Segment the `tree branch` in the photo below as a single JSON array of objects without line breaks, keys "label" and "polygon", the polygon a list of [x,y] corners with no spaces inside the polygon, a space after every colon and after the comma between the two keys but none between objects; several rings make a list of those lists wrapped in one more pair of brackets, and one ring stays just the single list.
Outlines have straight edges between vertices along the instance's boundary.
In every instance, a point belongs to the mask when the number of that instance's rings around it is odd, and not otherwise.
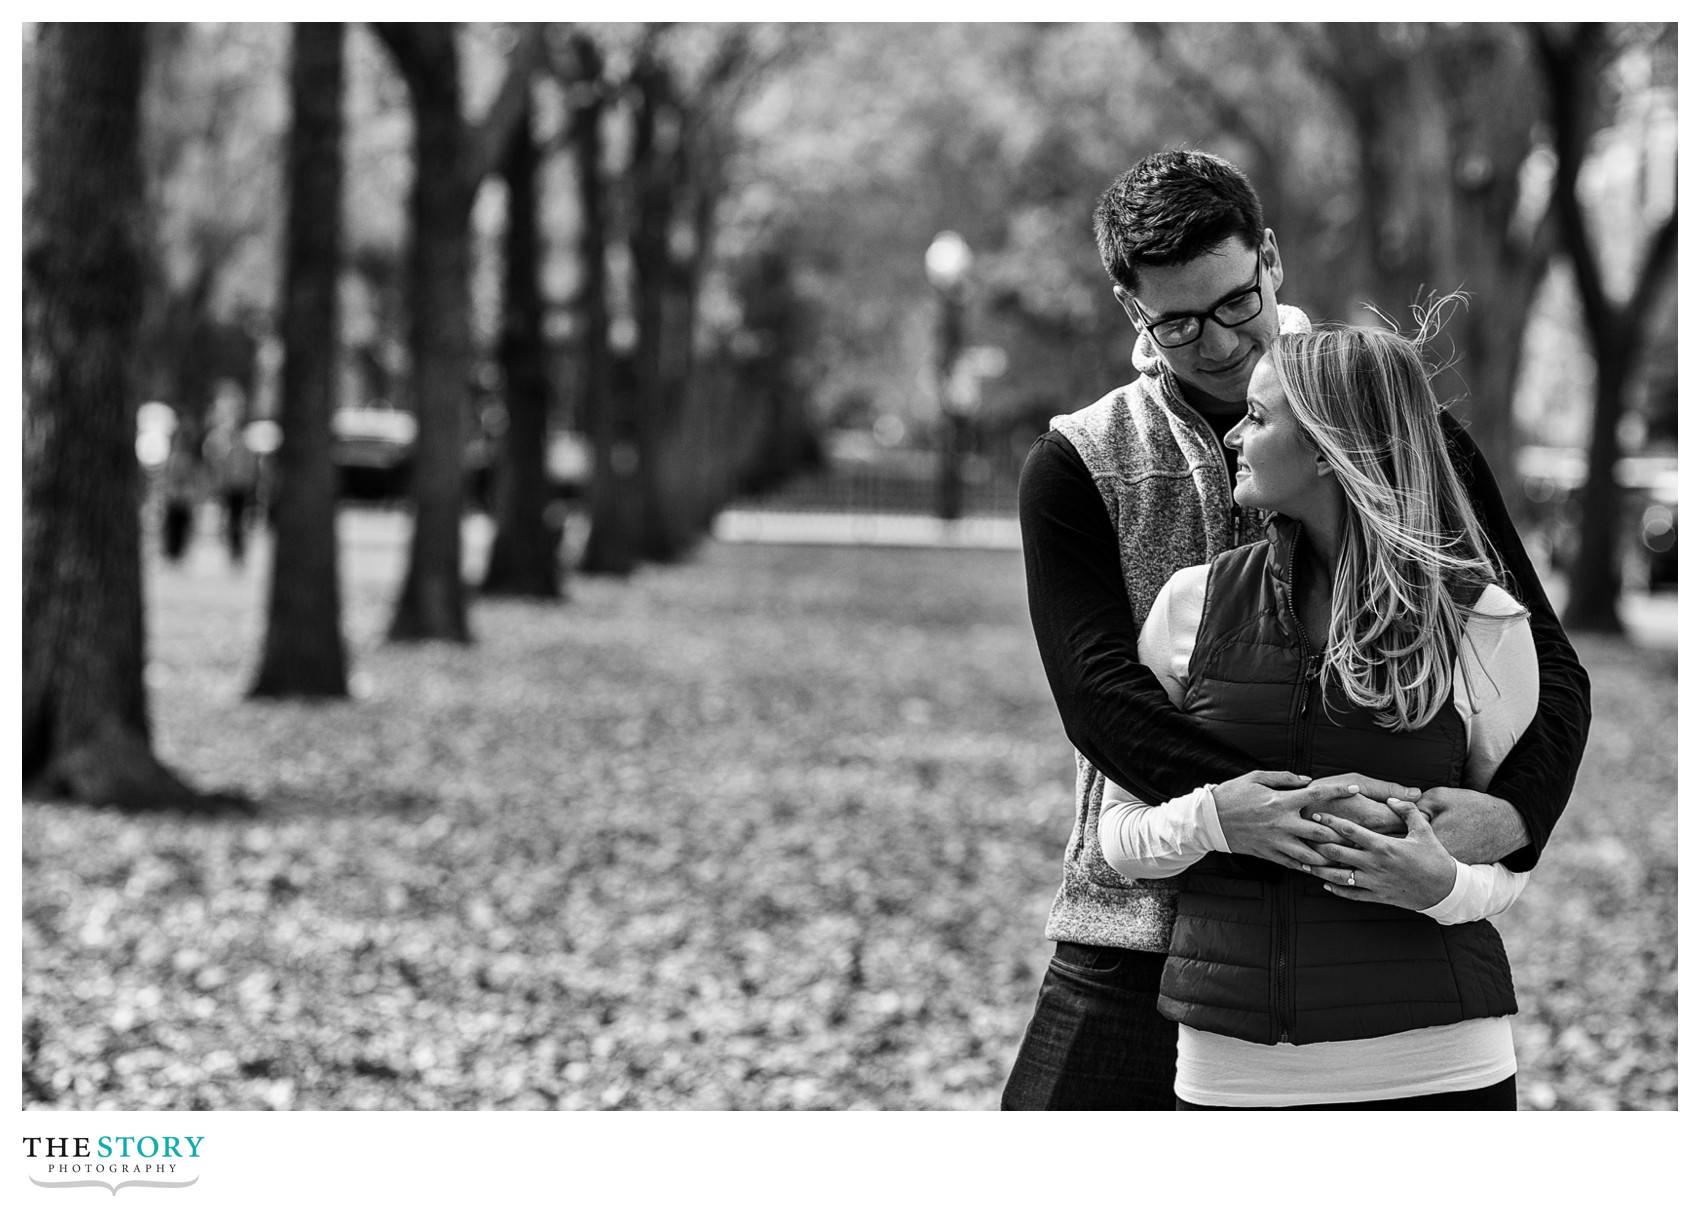
[{"label": "tree branch", "polygon": [[1139,22],[1130,26],[1135,37],[1146,44],[1176,87],[1186,93],[1191,101],[1227,132],[1244,139],[1263,163],[1272,165],[1279,162],[1275,151],[1255,126],[1246,111],[1220,92],[1211,76],[1194,65],[1175,47],[1166,24]]},{"label": "tree branch", "polygon": [[1585,134],[1583,119],[1585,86],[1581,65],[1593,41],[1586,26],[1563,41],[1547,25],[1536,23],[1529,27],[1548,90],[1549,112],[1556,161],[1553,198],[1566,253],[1573,269],[1588,327],[1599,339],[1610,340],[1618,320],[1604,289],[1602,272],[1590,238],[1577,191]]},{"label": "tree branch", "polygon": [[516,126],[526,112],[528,95],[535,75],[546,66],[547,49],[541,24],[527,22],[521,30],[518,41],[510,55],[506,74],[484,117],[469,134],[467,157],[468,178],[474,195],[478,184],[497,169]]},{"label": "tree branch", "polygon": [[1627,364],[1633,365],[1645,340],[1646,317],[1659,291],[1675,270],[1677,246],[1678,212],[1674,209],[1656,233],[1648,249],[1632,295],[1621,313],[1621,331]]},{"label": "tree branch", "polygon": [[[604,104],[615,89],[603,76],[603,61],[592,38],[581,30],[574,30],[567,38],[565,46],[559,54],[551,47],[541,68],[560,88],[566,108],[571,113],[592,105]],[[548,142],[545,152],[564,151],[574,144],[573,123],[567,122]]]},{"label": "tree branch", "polygon": [[373,22],[370,27],[389,52],[401,76],[412,92],[425,85],[434,67],[432,60],[441,56],[445,39],[453,40],[453,28],[409,22]]},{"label": "tree branch", "polygon": [[1343,96],[1350,96],[1356,89],[1355,78],[1349,75],[1345,69],[1335,41],[1319,35],[1312,24],[1299,25],[1282,23],[1274,27],[1278,34],[1301,58],[1313,74],[1327,83]]}]

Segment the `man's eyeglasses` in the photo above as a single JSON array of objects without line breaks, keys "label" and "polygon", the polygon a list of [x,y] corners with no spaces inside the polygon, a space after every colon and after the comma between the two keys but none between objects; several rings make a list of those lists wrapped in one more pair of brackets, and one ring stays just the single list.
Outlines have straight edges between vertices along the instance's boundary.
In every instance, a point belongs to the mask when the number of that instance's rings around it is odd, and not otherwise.
[{"label": "man's eyeglasses", "polygon": [[1159,346],[1166,348],[1177,348],[1192,344],[1201,336],[1205,319],[1212,319],[1223,328],[1237,327],[1257,317],[1264,308],[1260,282],[1264,259],[1258,255],[1254,283],[1249,289],[1239,291],[1221,300],[1205,312],[1173,315],[1153,324],[1136,301],[1129,297],[1138,316]]}]

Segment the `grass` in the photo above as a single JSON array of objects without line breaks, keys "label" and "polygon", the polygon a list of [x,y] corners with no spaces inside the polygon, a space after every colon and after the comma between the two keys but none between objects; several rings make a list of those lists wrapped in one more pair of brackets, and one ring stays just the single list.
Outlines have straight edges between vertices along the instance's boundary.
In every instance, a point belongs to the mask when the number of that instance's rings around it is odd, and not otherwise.
[{"label": "grass", "polygon": [[[565,606],[477,601],[474,647],[382,644],[401,553],[382,523],[363,523],[345,545],[346,612],[358,697],[332,705],[253,703],[241,697],[260,648],[263,558],[236,574],[208,544],[186,567],[149,571],[150,684],[157,751],[198,785],[237,787],[264,802],[256,817],[196,818],[26,803],[23,817],[25,1105],[73,1108],[969,1108],[994,1106],[1050,950],[1041,935],[1071,817],[1072,763],[1027,630],[1019,557],[1015,553],[709,545],[691,565],[644,571],[629,582],[577,580]],[[1524,1008],[1516,1023],[1526,1106],[1675,1106],[1675,657],[1586,640],[1596,693],[1595,735],[1576,797],[1524,899],[1503,921]]]}]

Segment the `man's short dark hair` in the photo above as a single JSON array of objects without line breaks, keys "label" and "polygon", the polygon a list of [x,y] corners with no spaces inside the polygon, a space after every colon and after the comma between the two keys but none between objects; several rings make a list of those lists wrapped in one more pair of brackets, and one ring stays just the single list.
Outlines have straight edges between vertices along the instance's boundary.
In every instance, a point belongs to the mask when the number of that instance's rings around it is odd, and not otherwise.
[{"label": "man's short dark hair", "polygon": [[1238,235],[1251,250],[1260,246],[1265,226],[1261,204],[1245,175],[1228,161],[1207,153],[1171,149],[1147,156],[1121,175],[1101,196],[1094,212],[1094,230],[1102,263],[1110,277],[1127,291],[1135,291],[1139,267],[1180,265],[1212,250],[1224,240]]}]

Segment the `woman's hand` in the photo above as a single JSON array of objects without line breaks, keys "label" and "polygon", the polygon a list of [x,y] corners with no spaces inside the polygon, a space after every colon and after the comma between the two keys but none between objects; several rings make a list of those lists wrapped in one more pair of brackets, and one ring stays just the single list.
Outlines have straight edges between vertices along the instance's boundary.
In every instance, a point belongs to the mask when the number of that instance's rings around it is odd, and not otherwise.
[{"label": "woman's hand", "polygon": [[1435,835],[1425,814],[1413,803],[1395,798],[1388,803],[1404,818],[1407,832],[1405,837],[1385,837],[1339,817],[1317,813],[1314,819],[1338,832],[1344,844],[1320,843],[1315,847],[1328,863],[1308,869],[1324,881],[1328,891],[1344,899],[1382,903],[1419,911],[1431,908],[1451,894],[1456,877],[1456,863]]}]

